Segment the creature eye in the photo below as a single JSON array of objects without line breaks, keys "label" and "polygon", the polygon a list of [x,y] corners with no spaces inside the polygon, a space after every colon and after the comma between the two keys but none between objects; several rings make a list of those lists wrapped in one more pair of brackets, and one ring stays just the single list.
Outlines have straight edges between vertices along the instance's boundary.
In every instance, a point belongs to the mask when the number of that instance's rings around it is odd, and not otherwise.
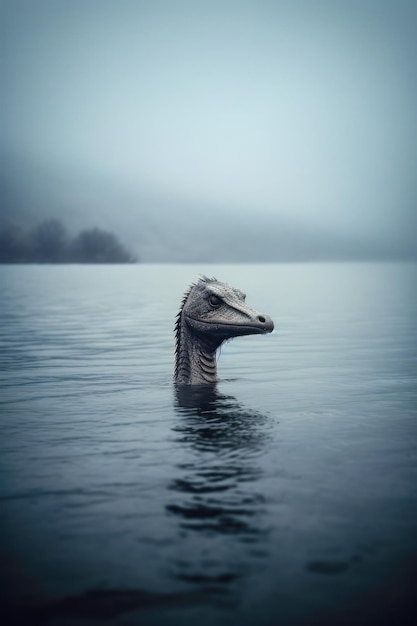
[{"label": "creature eye", "polygon": [[221,299],[213,294],[212,293],[209,297],[209,301],[210,305],[214,307],[218,307],[221,303],[222,302]]}]

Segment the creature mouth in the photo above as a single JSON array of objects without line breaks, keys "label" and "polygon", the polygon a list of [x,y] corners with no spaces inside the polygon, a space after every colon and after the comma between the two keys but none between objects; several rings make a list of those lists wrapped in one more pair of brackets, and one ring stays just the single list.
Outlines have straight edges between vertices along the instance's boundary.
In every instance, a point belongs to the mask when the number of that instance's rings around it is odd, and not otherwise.
[{"label": "creature mouth", "polygon": [[230,337],[254,334],[266,334],[271,333],[274,329],[274,323],[270,317],[259,315],[259,321],[239,324],[240,323],[232,323],[212,321],[208,322],[189,318],[191,325],[200,331],[206,332],[215,335],[222,335],[226,337]]},{"label": "creature mouth", "polygon": [[250,324],[226,324],[228,323],[216,324],[219,329],[223,328],[227,331],[228,330],[239,332],[239,334],[267,334],[273,331],[274,327],[272,320],[269,322],[265,322],[262,326],[256,323]]}]

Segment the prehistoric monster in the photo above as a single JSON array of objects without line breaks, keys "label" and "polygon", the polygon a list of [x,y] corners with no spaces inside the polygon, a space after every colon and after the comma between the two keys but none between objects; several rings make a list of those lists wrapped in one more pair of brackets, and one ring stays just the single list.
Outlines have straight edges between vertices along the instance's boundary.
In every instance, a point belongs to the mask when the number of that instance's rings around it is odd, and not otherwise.
[{"label": "prehistoric monster", "polygon": [[216,352],[223,342],[236,336],[271,333],[274,327],[273,321],[268,315],[259,313],[248,306],[245,302],[245,294],[241,291],[215,279],[203,276],[185,292],[175,326],[176,341],[175,358],[175,382],[180,385],[214,384],[217,380],[216,369]]}]

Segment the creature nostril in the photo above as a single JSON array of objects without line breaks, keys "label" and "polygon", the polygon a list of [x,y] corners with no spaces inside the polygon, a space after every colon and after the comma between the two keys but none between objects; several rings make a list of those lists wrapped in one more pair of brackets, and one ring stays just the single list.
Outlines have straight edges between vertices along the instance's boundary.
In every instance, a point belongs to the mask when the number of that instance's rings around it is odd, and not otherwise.
[{"label": "creature nostril", "polygon": [[259,314],[258,319],[261,323],[265,323],[265,321],[266,321],[264,316],[260,315]]}]

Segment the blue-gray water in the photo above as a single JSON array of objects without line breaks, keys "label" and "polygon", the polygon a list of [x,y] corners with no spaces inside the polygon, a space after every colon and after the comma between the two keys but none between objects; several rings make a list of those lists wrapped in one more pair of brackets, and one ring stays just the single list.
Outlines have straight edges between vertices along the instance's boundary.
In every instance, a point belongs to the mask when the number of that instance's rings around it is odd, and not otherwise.
[{"label": "blue-gray water", "polygon": [[[417,267],[412,264],[286,264],[268,265],[0,266],[1,412],[1,509],[0,536],[3,610],[13,619],[30,624],[97,624],[108,618],[112,624],[200,624],[338,624],[403,623],[412,606],[417,549],[416,366]],[[219,362],[220,384],[207,394],[176,394],[172,382],[174,320],[184,289],[203,271],[246,291],[248,304],[271,315],[277,328],[272,335],[237,338],[223,347]]]}]

